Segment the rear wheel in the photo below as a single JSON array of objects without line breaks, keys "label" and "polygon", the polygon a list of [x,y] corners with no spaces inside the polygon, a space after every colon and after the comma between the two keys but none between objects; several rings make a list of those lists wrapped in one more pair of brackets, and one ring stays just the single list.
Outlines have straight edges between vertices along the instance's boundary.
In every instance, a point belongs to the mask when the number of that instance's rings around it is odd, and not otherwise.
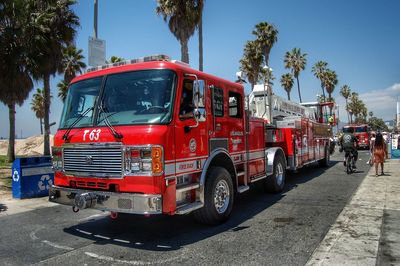
[{"label": "rear wheel", "polygon": [[285,161],[282,155],[281,154],[277,154],[274,159],[273,166],[273,175],[267,178],[265,184],[266,190],[269,192],[276,193],[280,192],[284,189],[286,173],[286,168]]},{"label": "rear wheel", "polygon": [[319,165],[322,167],[329,167],[330,163],[330,154],[328,146],[325,146],[324,153],[324,158],[318,161]]},{"label": "rear wheel", "polygon": [[353,171],[353,160],[351,156],[349,155],[346,160],[346,170],[347,174],[351,174]]},{"label": "rear wheel", "polygon": [[214,225],[222,223],[226,221],[229,217],[231,213],[233,207],[234,195],[233,184],[231,176],[228,171],[224,168],[220,167],[212,167],[209,171],[207,175],[204,192],[204,207],[194,212],[195,219],[204,224]]}]

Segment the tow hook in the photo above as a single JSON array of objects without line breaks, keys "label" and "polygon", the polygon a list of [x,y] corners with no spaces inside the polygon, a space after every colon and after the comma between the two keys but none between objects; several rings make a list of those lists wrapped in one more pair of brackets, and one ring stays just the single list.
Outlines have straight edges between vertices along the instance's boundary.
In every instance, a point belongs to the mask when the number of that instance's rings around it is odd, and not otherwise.
[{"label": "tow hook", "polygon": [[79,208],[75,206],[72,206],[72,211],[75,213],[79,212]]},{"label": "tow hook", "polygon": [[81,194],[76,194],[75,199],[74,197],[74,202],[73,211],[78,213],[79,209],[93,208],[96,204],[97,200],[97,196],[93,193],[83,193]]},{"label": "tow hook", "polygon": [[111,211],[110,216],[112,219],[117,219],[118,217],[118,212],[112,212]]}]

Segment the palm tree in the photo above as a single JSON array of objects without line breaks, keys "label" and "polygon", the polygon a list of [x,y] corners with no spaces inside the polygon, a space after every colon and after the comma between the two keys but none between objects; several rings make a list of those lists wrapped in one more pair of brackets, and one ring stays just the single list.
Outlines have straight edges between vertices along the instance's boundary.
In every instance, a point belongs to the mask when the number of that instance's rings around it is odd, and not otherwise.
[{"label": "palm tree", "polygon": [[37,118],[38,118],[40,122],[40,126],[41,134],[43,135],[42,119],[44,118],[44,93],[43,89],[38,88],[35,94],[33,94],[33,96],[31,104],[31,109],[35,114]]},{"label": "palm tree", "polygon": [[353,114],[355,118],[356,118],[359,113],[360,105],[360,100],[358,97],[358,93],[354,92],[352,92],[350,96],[350,101],[348,105],[348,109],[350,114],[350,123],[353,123]]},{"label": "palm tree", "polygon": [[320,80],[321,84],[322,92],[323,97],[325,98],[325,92],[323,82],[323,78],[324,74],[327,69],[327,67],[328,63],[324,61],[319,61],[315,63],[315,64],[312,68],[312,72],[313,72],[315,77]]},{"label": "palm tree", "polygon": [[333,98],[331,97],[336,85],[337,85],[338,81],[336,72],[329,69],[328,68],[323,76],[323,81],[324,87],[325,87],[328,94],[328,99]]},{"label": "palm tree", "polygon": [[248,41],[245,46],[244,51],[243,57],[240,61],[240,69],[248,80],[251,85],[253,91],[254,85],[260,80],[261,76],[263,57],[262,53],[259,48],[259,47],[256,42],[257,41]]},{"label": "palm tree", "polygon": [[0,101],[9,107],[9,142],[7,156],[8,162],[15,161],[15,105],[22,105],[25,100],[28,96],[33,87],[33,82],[27,66],[27,53],[30,49],[31,41],[30,29],[31,25],[31,15],[32,11],[28,2],[23,0],[14,0],[10,1],[2,1],[1,5],[0,24]]},{"label": "palm tree", "polygon": [[85,58],[82,54],[82,49],[78,49],[73,45],[67,45],[69,46],[63,48],[63,54],[62,63],[64,70],[64,81],[68,84],[72,81],[73,77],[74,79],[78,73],[82,75],[82,69],[86,68],[86,64],[82,61]]},{"label": "palm tree", "polygon": [[58,96],[64,103],[67,95],[68,89],[68,83],[64,80],[60,81],[57,85],[58,91]]},{"label": "palm tree", "polygon": [[181,44],[181,61],[189,64],[189,59],[188,44],[189,38],[193,35],[196,28],[200,20],[201,16],[202,6],[199,5],[199,1],[193,0],[157,0],[156,13],[163,17],[164,21],[168,23],[169,28],[171,32]]},{"label": "palm tree", "polygon": [[290,93],[294,83],[294,80],[292,74],[288,73],[284,74],[283,74],[280,81],[281,82],[281,86],[284,88],[287,93],[288,99],[290,102]]},{"label": "palm tree", "polygon": [[350,121],[349,109],[348,104],[348,98],[350,97],[351,91],[350,87],[347,85],[343,85],[341,88],[340,93],[345,99],[346,104],[346,108],[345,108],[347,113],[348,119],[349,123]]},{"label": "palm tree", "polygon": [[292,74],[293,74],[297,81],[298,92],[299,96],[300,103],[302,103],[301,93],[300,91],[299,76],[300,72],[305,69],[305,68],[307,61],[306,57],[307,55],[306,53],[302,54],[300,48],[293,48],[291,52],[286,52],[284,59],[285,67],[285,68],[290,69],[292,70]]},{"label": "palm tree", "polygon": [[276,29],[274,25],[270,24],[267,22],[261,22],[255,26],[255,31],[254,29],[252,33],[256,36],[256,40],[258,44],[263,52],[265,62],[266,66],[269,66],[269,55],[271,50],[273,46],[277,41],[278,30]]},{"label": "palm tree", "polygon": [[78,18],[73,11],[71,7],[76,2],[73,0],[65,0],[61,1],[55,0],[40,0],[33,3],[40,12],[36,14],[32,14],[33,20],[41,23],[36,34],[36,39],[40,41],[35,42],[35,49],[33,49],[30,58],[33,58],[32,63],[34,78],[43,80],[45,116],[44,117],[44,155],[50,155],[49,137],[50,131],[49,121],[50,101],[50,76],[57,73],[61,74],[63,71],[63,48],[69,46],[73,41],[76,33],[75,29],[79,24]]},{"label": "palm tree", "polygon": [[121,57],[115,56],[111,56],[110,60],[109,61],[111,64],[121,62],[123,62],[125,59]]}]

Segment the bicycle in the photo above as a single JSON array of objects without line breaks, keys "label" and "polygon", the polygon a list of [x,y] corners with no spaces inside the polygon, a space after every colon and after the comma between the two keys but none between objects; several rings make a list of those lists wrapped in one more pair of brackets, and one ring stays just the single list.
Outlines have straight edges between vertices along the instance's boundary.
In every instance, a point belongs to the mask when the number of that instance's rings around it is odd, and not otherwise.
[{"label": "bicycle", "polygon": [[347,174],[351,174],[351,173],[355,172],[354,163],[354,157],[352,153],[353,152],[347,151],[346,150],[345,158],[346,166],[346,170]]}]

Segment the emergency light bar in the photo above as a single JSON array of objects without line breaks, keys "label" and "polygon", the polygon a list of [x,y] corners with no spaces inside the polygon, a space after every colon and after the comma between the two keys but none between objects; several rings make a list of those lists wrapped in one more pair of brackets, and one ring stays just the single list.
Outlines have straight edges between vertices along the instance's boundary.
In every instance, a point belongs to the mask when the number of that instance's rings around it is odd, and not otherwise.
[{"label": "emergency light bar", "polygon": [[190,65],[176,60],[171,60],[169,56],[161,54],[159,55],[153,55],[134,59],[122,61],[123,62],[117,62],[112,64],[108,64],[95,67],[88,68],[86,72],[86,73],[94,71],[99,70],[125,65],[132,64],[147,62],[156,61],[168,61],[174,63],[181,64],[185,66],[190,67]]}]

